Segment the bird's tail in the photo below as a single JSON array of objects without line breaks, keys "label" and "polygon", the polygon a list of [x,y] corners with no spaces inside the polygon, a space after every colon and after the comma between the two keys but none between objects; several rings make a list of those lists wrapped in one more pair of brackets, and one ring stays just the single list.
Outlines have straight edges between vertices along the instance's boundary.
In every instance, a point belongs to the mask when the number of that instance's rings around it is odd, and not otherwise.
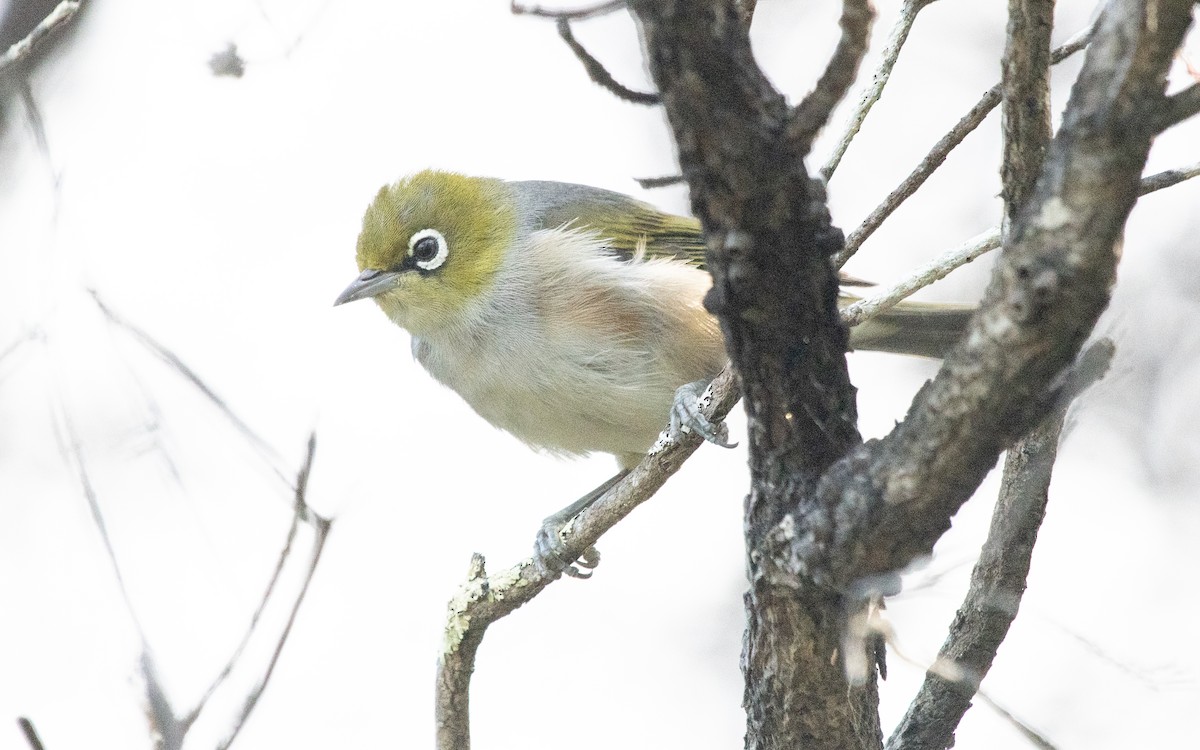
[{"label": "bird's tail", "polygon": [[937,358],[941,358],[959,338],[975,308],[970,305],[913,302],[905,301],[850,329],[850,342],[852,349],[879,351]]}]

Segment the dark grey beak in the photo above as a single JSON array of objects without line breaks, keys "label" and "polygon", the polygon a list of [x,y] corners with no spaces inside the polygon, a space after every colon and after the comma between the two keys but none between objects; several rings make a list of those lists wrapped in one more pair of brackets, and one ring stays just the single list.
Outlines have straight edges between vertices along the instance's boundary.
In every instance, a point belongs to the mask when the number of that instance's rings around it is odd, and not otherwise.
[{"label": "dark grey beak", "polygon": [[381,271],[377,269],[366,269],[335,299],[334,306],[357,300],[373,297],[396,287],[401,273],[393,271]]}]

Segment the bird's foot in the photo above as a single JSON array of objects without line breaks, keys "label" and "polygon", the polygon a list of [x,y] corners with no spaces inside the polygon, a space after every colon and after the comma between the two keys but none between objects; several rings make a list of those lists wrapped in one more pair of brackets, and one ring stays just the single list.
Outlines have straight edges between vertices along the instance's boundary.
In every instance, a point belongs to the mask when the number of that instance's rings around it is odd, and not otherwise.
[{"label": "bird's foot", "polygon": [[667,434],[673,439],[686,432],[695,432],[709,442],[727,448],[734,448],[738,444],[728,442],[728,426],[723,422],[712,422],[700,411],[700,400],[707,388],[709,381],[699,380],[679,387],[676,391],[670,414],[670,421]]},{"label": "bird's foot", "polygon": [[547,577],[555,577],[564,573],[570,577],[584,579],[592,577],[591,571],[599,565],[600,555],[594,546],[589,546],[575,560],[567,550],[562,535],[563,530],[580,513],[603,495],[627,475],[629,471],[622,471],[568,506],[545,519],[535,538],[533,561],[539,573]]}]

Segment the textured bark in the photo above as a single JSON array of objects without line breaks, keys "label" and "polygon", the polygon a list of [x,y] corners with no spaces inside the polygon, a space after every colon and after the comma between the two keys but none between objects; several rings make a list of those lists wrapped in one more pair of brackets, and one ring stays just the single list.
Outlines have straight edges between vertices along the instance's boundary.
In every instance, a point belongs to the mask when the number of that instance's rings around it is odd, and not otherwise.
[{"label": "textured bark", "polygon": [[746,509],[751,589],[747,596],[748,627],[743,658],[748,719],[746,747],[881,747],[874,674],[860,684],[848,684],[841,641],[845,621],[861,602],[814,585],[778,584],[754,552],[759,542],[803,496],[809,495],[823,471],[859,441],[854,393],[844,359],[848,336],[836,309],[837,279],[829,257],[842,246],[842,233],[831,225],[822,184],[807,175],[803,162],[816,128],[853,78],[871,19],[867,3],[848,3],[842,20],[843,38],[833,64],[812,95],[792,110],[755,64],[745,26],[734,3],[703,0],[656,0],[632,3],[642,25],[650,66],[674,130],[682,171],[690,186],[694,211],[704,224],[714,285],[706,304],[720,317],[730,355],[741,376],[748,421],[752,486]]},{"label": "textured bark", "polygon": [[[1163,95],[1164,74],[1188,24],[1192,3],[1184,0],[1118,0],[1108,7],[1072,95],[1062,130],[1044,156],[1024,156],[1008,184],[1024,188],[1040,175],[1011,222],[1009,237],[980,311],[938,375],[917,395],[905,420],[887,438],[861,444],[855,425],[854,393],[845,369],[846,334],[835,311],[836,279],[828,259],[843,239],[830,222],[821,187],[802,168],[814,115],[838,88],[833,84],[790,111],[755,64],[735,3],[718,0],[635,0],[630,4],[641,22],[650,69],[667,110],[695,211],[705,227],[714,286],[707,303],[721,319],[730,355],[742,378],[748,421],[752,485],[745,512],[750,590],[746,597],[748,625],[743,662],[746,682],[747,748],[877,747],[881,744],[873,674],[860,681],[847,678],[847,656],[846,625],[869,596],[892,587],[896,570],[930,552],[959,506],[973,493],[1002,450],[1031,428],[1053,405],[1062,375],[1108,302],[1117,256],[1113,249],[1134,200],[1151,139],[1172,106]],[[1023,109],[1013,122],[1033,134],[1016,138],[1034,144],[1044,131],[1037,83],[1010,87],[1008,100]],[[858,3],[846,3],[839,55],[851,49],[865,19]],[[1044,38],[1045,3],[1029,1],[1029,21],[1018,24],[1023,37]],[[1042,53],[1031,53],[1027,61],[1012,57],[1013,70],[1043,70]]]}]

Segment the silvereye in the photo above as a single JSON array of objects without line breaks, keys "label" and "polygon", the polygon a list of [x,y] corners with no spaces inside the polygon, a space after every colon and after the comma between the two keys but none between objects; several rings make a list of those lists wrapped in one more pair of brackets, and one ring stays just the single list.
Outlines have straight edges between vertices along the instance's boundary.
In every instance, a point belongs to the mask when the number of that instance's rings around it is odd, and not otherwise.
[{"label": "silvereye", "polygon": [[[696,397],[725,364],[726,355],[718,322],[701,304],[712,278],[703,270],[704,244],[698,220],[668,214],[626,195],[582,185],[545,181],[507,181],[425,170],[381,188],[366,211],[357,244],[359,275],[338,297],[335,304],[371,297],[394,322],[411,333],[413,354],[434,378],[453,389],[482,417],[538,449],[568,456],[601,451],[616,455],[622,476],[646,454],[666,424],[694,429],[715,442],[724,442],[723,425],[709,425],[694,407]],[[850,331],[854,347],[938,357],[958,337],[970,313],[970,307],[903,303]],[[617,478],[546,520],[535,557],[543,568],[559,570],[572,561],[557,559],[559,529]]]}]

